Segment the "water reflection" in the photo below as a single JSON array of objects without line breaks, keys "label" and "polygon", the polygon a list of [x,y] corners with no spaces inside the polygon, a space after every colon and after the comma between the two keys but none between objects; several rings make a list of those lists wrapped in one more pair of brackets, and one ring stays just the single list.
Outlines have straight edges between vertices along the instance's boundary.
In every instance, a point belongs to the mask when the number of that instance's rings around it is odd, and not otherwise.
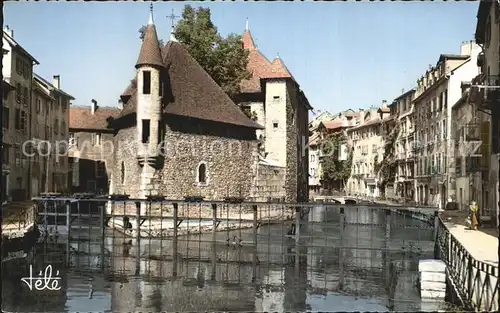
[{"label": "water reflection", "polygon": [[[117,232],[108,231],[104,243],[98,239],[99,230],[72,231],[72,236],[81,240],[61,243],[48,242],[38,245],[31,253],[31,260],[3,265],[8,274],[3,276],[2,306],[4,310],[20,312],[49,311],[213,311],[385,311],[389,310],[416,311],[420,310],[420,300],[414,282],[419,258],[431,258],[433,249],[432,229],[422,228],[424,223],[399,216],[392,216],[389,220],[384,211],[359,209],[356,214],[348,213],[344,221],[336,210],[311,210],[308,220],[322,222],[309,225],[300,232],[305,236],[298,243],[287,235],[289,225],[262,225],[258,231],[258,246],[254,247],[252,230],[238,230],[216,233],[213,243],[213,234],[193,235],[179,237],[176,244],[171,238],[165,240],[125,238]],[[62,274],[62,291],[30,291],[19,279],[27,275],[30,261],[39,270],[50,264]],[[235,236],[241,238],[242,246],[227,245],[226,240]],[[412,228],[401,228],[403,224]]]}]

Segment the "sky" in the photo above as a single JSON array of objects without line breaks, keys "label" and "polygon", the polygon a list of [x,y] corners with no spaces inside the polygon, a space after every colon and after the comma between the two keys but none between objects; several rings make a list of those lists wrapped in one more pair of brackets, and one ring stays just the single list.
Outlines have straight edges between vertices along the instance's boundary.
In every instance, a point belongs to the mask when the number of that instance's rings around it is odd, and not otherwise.
[{"label": "sky", "polygon": [[[403,90],[410,90],[431,64],[435,65],[441,53],[459,53],[461,42],[474,39],[478,2],[455,2],[228,2],[190,2],[192,6],[210,7],[212,14],[212,20],[222,35],[233,33],[242,34],[248,18],[249,28],[260,51],[271,61],[279,54],[318,113],[327,110],[334,113],[350,108],[355,109],[381,105],[382,100],[393,101]],[[139,28],[148,22],[150,2],[4,2],[4,24],[14,30],[14,38],[41,63],[35,67],[35,72],[50,81],[53,75],[61,75],[61,89],[75,97],[74,105],[89,105],[94,98],[102,106],[117,106],[119,97],[135,74],[135,65],[140,49]],[[172,21],[166,17],[174,10],[175,15],[181,15],[185,2],[154,2],[154,18],[160,40],[168,41]]]}]

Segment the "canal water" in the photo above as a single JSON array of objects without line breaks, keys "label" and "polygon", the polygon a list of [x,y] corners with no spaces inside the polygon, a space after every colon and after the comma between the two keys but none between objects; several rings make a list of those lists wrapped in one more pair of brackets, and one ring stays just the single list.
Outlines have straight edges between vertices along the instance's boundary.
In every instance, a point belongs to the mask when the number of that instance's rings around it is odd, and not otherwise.
[{"label": "canal water", "polygon": [[[395,215],[388,220],[385,211],[375,209],[357,210],[355,214],[346,212],[344,226],[340,221],[340,214],[319,208],[309,212],[309,223],[299,231],[303,237],[299,242],[289,236],[290,224],[260,226],[257,236],[257,253],[253,244],[255,237],[251,229],[217,232],[213,242],[213,234],[179,236],[176,247],[173,239],[148,239],[142,238],[139,242],[116,231],[107,230],[104,242],[99,239],[99,229],[72,230],[72,238],[50,238],[25,253],[27,257],[2,263],[2,310],[10,312],[60,312],[95,311],[104,312],[147,311],[407,311],[420,311],[421,305],[416,280],[419,259],[433,258],[433,230],[423,222]],[[49,265],[53,267],[52,277],[60,277],[61,290],[30,290],[20,278],[29,276],[29,264],[35,275]]]}]

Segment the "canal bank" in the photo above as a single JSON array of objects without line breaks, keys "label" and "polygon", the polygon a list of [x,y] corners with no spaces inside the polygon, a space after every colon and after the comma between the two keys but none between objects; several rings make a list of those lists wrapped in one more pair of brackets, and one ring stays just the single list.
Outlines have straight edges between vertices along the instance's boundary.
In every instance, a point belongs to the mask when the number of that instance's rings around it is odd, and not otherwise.
[{"label": "canal bank", "polygon": [[436,257],[444,261],[447,266],[447,276],[452,282],[455,288],[460,301],[467,307],[472,310],[477,311],[498,311],[500,306],[499,301],[499,289],[498,248],[498,239],[492,232],[477,230],[479,231],[472,230],[465,225],[465,221],[460,221],[453,218],[450,213],[445,211],[439,214],[437,226],[437,249]]}]

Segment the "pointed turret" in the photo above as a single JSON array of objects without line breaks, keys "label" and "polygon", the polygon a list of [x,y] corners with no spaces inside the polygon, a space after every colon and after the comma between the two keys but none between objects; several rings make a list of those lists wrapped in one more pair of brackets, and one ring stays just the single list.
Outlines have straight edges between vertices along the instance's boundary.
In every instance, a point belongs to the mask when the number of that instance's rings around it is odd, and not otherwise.
[{"label": "pointed turret", "polygon": [[144,65],[163,66],[161,51],[157,34],[155,26],[153,20],[153,8],[151,3],[150,11],[149,20],[145,30],[144,37],[139,56],[135,67],[138,68]]},{"label": "pointed turret", "polygon": [[293,76],[292,75],[278,54],[271,64],[272,68],[273,78],[290,78],[294,80]]},{"label": "pointed turret", "polygon": [[245,49],[251,50],[255,50],[256,48],[253,38],[249,30],[249,24],[248,19],[247,17],[245,30],[242,36],[242,41]]}]

